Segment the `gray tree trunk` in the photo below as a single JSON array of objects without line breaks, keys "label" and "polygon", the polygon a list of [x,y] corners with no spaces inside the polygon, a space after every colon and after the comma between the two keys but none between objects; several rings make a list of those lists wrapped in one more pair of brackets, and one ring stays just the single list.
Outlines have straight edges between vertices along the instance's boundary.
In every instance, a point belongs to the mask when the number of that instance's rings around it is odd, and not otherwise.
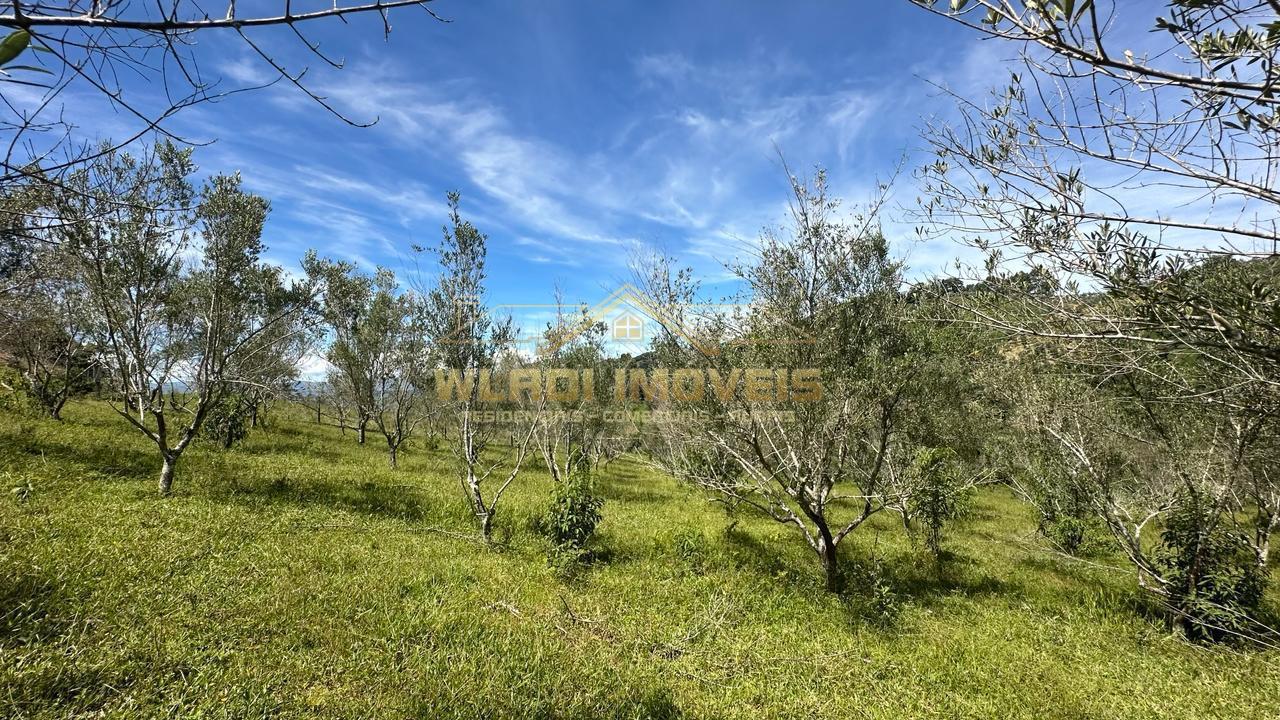
[{"label": "gray tree trunk", "polygon": [[161,495],[167,495],[171,492],[178,456],[166,452],[163,456],[163,463],[158,485],[159,491]]},{"label": "gray tree trunk", "polygon": [[817,551],[820,557],[825,575],[826,589],[831,592],[838,592],[841,588],[841,578],[836,545],[825,527],[820,529]]}]

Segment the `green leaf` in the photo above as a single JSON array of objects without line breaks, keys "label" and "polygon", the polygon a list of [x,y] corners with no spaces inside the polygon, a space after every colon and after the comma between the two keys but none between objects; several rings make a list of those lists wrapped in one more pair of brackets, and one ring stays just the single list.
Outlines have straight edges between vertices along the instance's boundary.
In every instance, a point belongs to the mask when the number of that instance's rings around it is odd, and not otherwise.
[{"label": "green leaf", "polygon": [[52,75],[53,73],[48,69],[36,66],[20,65],[15,65],[11,66],[7,66],[3,69],[7,71],[21,70],[30,72],[34,72]]},{"label": "green leaf", "polygon": [[5,37],[3,41],[0,41],[0,66],[5,65],[20,55],[28,46],[30,42],[30,34],[25,30],[16,30]]}]

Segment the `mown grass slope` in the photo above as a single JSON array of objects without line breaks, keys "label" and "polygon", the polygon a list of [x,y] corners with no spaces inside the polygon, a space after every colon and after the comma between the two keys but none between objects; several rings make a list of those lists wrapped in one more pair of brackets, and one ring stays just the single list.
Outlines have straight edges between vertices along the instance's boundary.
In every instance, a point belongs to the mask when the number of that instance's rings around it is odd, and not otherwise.
[{"label": "mown grass slope", "polygon": [[[1145,610],[1128,574],[1104,556],[1091,564],[1057,558],[1035,543],[1031,515],[1000,488],[981,494],[975,515],[948,540],[953,556],[941,571],[907,541],[891,517],[859,530],[843,556],[852,567],[880,560],[896,600],[825,594],[815,559],[788,529],[745,515],[734,516],[630,457],[614,462],[597,480],[607,501],[596,563],[574,580],[560,579],[547,565],[543,543],[529,526],[546,502],[550,480],[532,467],[504,501],[496,550],[478,544],[446,452],[415,449],[392,472],[375,435],[361,448],[351,435],[282,412],[235,451],[196,446],[183,458],[172,498],[155,495],[155,450],[99,403],[69,407],[64,424],[0,414],[0,465],[6,487],[32,487],[0,498],[0,717],[460,717],[1253,718],[1280,717],[1280,653],[1192,646],[1177,639]],[[891,623],[878,616],[885,604],[902,606]]]}]

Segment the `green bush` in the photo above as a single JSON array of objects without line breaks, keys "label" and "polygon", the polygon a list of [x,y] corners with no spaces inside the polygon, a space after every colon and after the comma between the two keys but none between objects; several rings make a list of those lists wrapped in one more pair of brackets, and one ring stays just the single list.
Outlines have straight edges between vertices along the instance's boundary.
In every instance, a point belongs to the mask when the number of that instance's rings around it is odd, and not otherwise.
[{"label": "green bush", "polygon": [[1073,556],[1087,555],[1097,550],[1106,542],[1102,539],[1105,530],[1093,509],[1090,496],[1090,489],[1067,478],[1063,469],[1057,465],[1047,464],[1035,469],[1027,484],[1034,496],[1034,503],[1040,514],[1037,531],[1058,549]]},{"label": "green bush", "polygon": [[1106,544],[1101,523],[1094,517],[1090,516],[1065,514],[1042,514],[1038,531],[1057,548],[1070,555],[1077,556],[1086,556],[1099,552]]},{"label": "green bush", "polygon": [[890,627],[896,624],[904,608],[903,599],[894,587],[889,569],[879,556],[871,558],[870,562],[854,564],[845,571],[845,598],[859,618],[881,627]]},{"label": "green bush", "polygon": [[582,463],[570,476],[553,487],[550,505],[537,527],[552,543],[550,559],[554,565],[577,562],[586,558],[587,546],[602,519],[603,498],[594,493],[594,485],[589,468]]},{"label": "green bush", "polygon": [[943,531],[947,523],[962,517],[968,512],[972,503],[973,489],[967,484],[955,453],[948,448],[921,448],[916,457],[913,469],[920,481],[908,500],[908,516],[919,522],[923,529],[924,544],[935,557],[940,557]]},{"label": "green bush", "polygon": [[15,414],[26,415],[35,415],[39,405],[26,388],[25,381],[18,371],[10,367],[0,366],[0,410]]},{"label": "green bush", "polygon": [[1249,634],[1254,623],[1253,618],[1262,600],[1266,580],[1246,539],[1236,530],[1226,524],[1226,518],[1220,510],[1195,496],[1188,496],[1178,503],[1166,522],[1155,557],[1157,565],[1167,583],[1166,590],[1174,623],[1193,639],[1216,641]]},{"label": "green bush", "polygon": [[701,575],[705,573],[709,565],[709,558],[710,554],[707,539],[702,532],[694,529],[685,529],[676,533],[671,540],[675,554],[686,571],[693,575]]},{"label": "green bush", "polygon": [[224,398],[210,410],[201,429],[201,435],[228,450],[248,435],[249,429],[245,408],[239,397],[232,396]]}]

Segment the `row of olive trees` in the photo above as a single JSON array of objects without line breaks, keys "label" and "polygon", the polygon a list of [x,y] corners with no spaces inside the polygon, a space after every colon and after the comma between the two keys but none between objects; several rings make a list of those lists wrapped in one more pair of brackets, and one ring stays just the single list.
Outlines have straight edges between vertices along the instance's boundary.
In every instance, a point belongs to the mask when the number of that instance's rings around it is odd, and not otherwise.
[{"label": "row of olive trees", "polygon": [[435,407],[430,402],[432,358],[425,335],[425,305],[415,293],[402,291],[392,271],[382,268],[371,276],[362,274],[352,264],[320,259],[310,253],[304,260],[305,271],[319,292],[318,311],[332,339],[325,356],[332,369],[328,382],[333,401],[350,408],[356,423],[358,443],[364,444],[367,426],[372,423],[385,439],[390,467],[396,468],[400,450],[422,424],[430,425]]},{"label": "row of olive trees", "polygon": [[161,458],[160,493],[170,492],[178,463],[209,417],[231,400],[258,408],[267,397],[290,386],[308,339],[306,287],[287,284],[280,269],[262,261],[262,232],[269,209],[267,201],[244,190],[238,175],[215,175],[196,188],[190,151],[164,142],[137,154],[109,151],[65,177],[57,187],[35,181],[9,190],[6,201],[19,203],[21,212],[11,214],[6,240],[15,257],[5,273],[3,342],[35,398],[55,418],[82,376],[90,373],[119,415],[155,444]]},{"label": "row of olive trees", "polygon": [[1269,541],[1280,524],[1280,285],[1278,172],[1280,168],[1280,102],[1275,95],[1280,6],[1273,2],[1167,0],[1162,8],[1110,2],[979,0],[946,4],[924,0],[918,4],[986,35],[1021,46],[1021,67],[989,101],[957,95],[957,120],[931,123],[925,134],[936,158],[923,170],[922,220],[985,251],[989,278],[976,284],[934,284],[934,296],[950,310],[938,316],[972,326],[979,335],[1006,348],[988,370],[988,387],[1009,420],[1000,446],[1016,488],[1037,505],[1054,536],[1067,550],[1076,550],[1090,527],[1101,528],[1134,568],[1138,579],[1191,635],[1257,634],[1256,612],[1269,571]]},{"label": "row of olive trees", "polygon": [[[697,285],[661,256],[637,273],[657,307],[677,308],[684,327],[654,339],[654,353],[667,368],[697,368],[702,374],[670,372],[646,388],[650,405],[675,411],[649,428],[650,452],[661,467],[736,507],[750,508],[796,530],[818,556],[831,590],[841,585],[840,544],[870,518],[885,511],[899,514],[910,532],[914,522],[936,552],[940,531],[975,485],[999,477],[1040,512],[1042,532],[1061,550],[1080,555],[1101,539],[1136,569],[1138,584],[1159,600],[1173,622],[1192,637],[1219,638],[1268,632],[1258,615],[1270,571],[1270,542],[1280,523],[1280,411],[1273,381],[1252,376],[1263,365],[1228,361],[1221,353],[1251,351],[1233,346],[1262,340],[1223,330],[1216,339],[1189,337],[1181,325],[1148,321],[1139,335],[1118,334],[1096,329],[1171,310],[1121,285],[1074,286],[1046,266],[1013,273],[994,271],[980,282],[936,281],[907,290],[873,214],[841,220],[820,171],[811,183],[794,180],[790,227],[764,233],[751,261],[734,267],[745,293],[729,314],[693,317]],[[1203,303],[1237,304],[1268,298],[1278,279],[1276,258],[1214,258],[1182,264],[1154,281],[1165,293],[1184,292]],[[695,327],[696,342],[682,341]]]},{"label": "row of olive trees", "polygon": [[[837,546],[868,517],[884,510],[949,510],[947,487],[962,488],[976,476],[947,469],[937,459],[982,448],[977,466],[997,472],[1041,511],[1045,532],[1074,552],[1095,529],[1106,535],[1176,624],[1195,637],[1258,636],[1258,605],[1269,574],[1270,541],[1280,523],[1280,427],[1280,263],[1277,259],[1276,133],[1280,131],[1275,96],[1276,4],[1170,0],[1149,48],[1127,48],[1114,35],[1142,9],[1091,2],[980,0],[950,4],[936,12],[994,36],[1024,44],[1024,67],[990,104],[958,96],[960,121],[932,124],[925,132],[937,158],[923,170],[922,220],[988,253],[979,282],[938,281],[901,296],[897,274],[871,222],[836,223],[821,183],[793,183],[792,229],[763,236],[754,261],[734,270],[749,290],[749,305],[730,322],[709,321],[703,332],[731,349],[699,357],[692,347],[669,357],[718,371],[700,392],[669,404],[704,410],[709,423],[673,422],[661,429],[654,454],[673,473],[796,528],[821,559],[831,586],[839,581]],[[734,386],[737,368],[818,367],[826,392],[820,400],[792,391],[763,408],[718,390]],[[697,288],[661,263],[641,275],[659,306],[689,302]],[[1171,191],[1189,199],[1152,214],[1130,210]],[[959,376],[981,402],[968,404],[948,395]],[[977,362],[955,368],[957,350]],[[960,423],[936,422],[958,412]],[[1117,186],[1117,169],[1131,179]]]},{"label": "row of olive trees", "polygon": [[[487,372],[499,386],[508,372],[532,364],[512,349],[512,320],[495,318],[484,303],[486,236],[460,215],[456,193],[449,196],[451,211],[439,245],[431,249],[439,274],[403,288],[389,269],[366,275],[353,265],[306,255],[303,280],[286,285],[282,269],[261,261],[268,201],[243,190],[238,176],[215,176],[196,189],[191,151],[163,142],[138,155],[109,151],[56,186],[33,181],[6,195],[5,256],[2,335],[7,363],[16,367],[29,392],[54,418],[88,375],[120,416],[155,443],[161,458],[160,491],[170,493],[181,454],[203,433],[229,447],[264,410],[266,401],[294,390],[302,358],[324,339],[336,398],[351,407],[362,441],[369,423],[385,438],[390,466],[396,467],[401,450],[422,427],[444,434],[460,465],[461,486],[485,539],[489,539],[502,497],[522,470],[531,451],[540,450],[554,479],[571,475],[584,458],[590,463],[616,455],[598,423],[564,423],[562,414],[539,414],[549,400],[541,389],[531,394],[532,411],[513,429],[486,420],[482,415],[496,406],[482,394],[476,373]],[[567,341],[532,367],[548,370],[553,359],[588,368],[603,361],[597,329]],[[437,370],[456,369],[472,380],[446,399],[439,397]],[[492,443],[510,436],[509,453]],[[548,338],[569,332],[548,327]]]},{"label": "row of olive trees", "polygon": [[[121,417],[155,444],[161,459],[160,492],[170,493],[180,457],[199,435],[211,435],[228,447],[244,433],[244,422],[256,423],[268,400],[293,391],[302,359],[323,339],[336,396],[351,406],[361,442],[370,423],[383,435],[393,469],[405,444],[423,427],[445,434],[460,465],[461,486],[485,539],[490,538],[501,499],[523,468],[531,449],[540,448],[550,470],[568,475],[579,458],[599,459],[607,454],[597,426],[571,428],[533,412],[511,432],[509,454],[491,444],[510,429],[481,418],[494,404],[482,396],[476,372],[488,372],[499,385],[507,372],[531,364],[512,350],[512,320],[494,318],[484,303],[486,237],[459,213],[457,194],[449,195],[451,211],[439,245],[431,249],[440,273],[403,289],[390,269],[367,274],[350,264],[306,255],[303,280],[286,284],[283,270],[262,261],[262,233],[269,209],[268,201],[243,190],[238,176],[214,176],[196,188],[191,151],[163,142],[137,155],[109,150],[56,185],[36,181],[11,188],[4,198],[6,216],[0,334],[8,365],[15,366],[27,392],[55,419],[70,396],[91,381]],[[602,360],[598,343],[567,342],[553,356],[590,364]],[[473,380],[445,400],[437,394],[437,370],[456,369]],[[545,407],[546,393],[534,392],[535,410]]]},{"label": "row of olive trees", "polygon": [[[385,437],[390,465],[395,468],[400,450],[420,429],[427,429],[432,443],[441,435],[459,466],[459,484],[484,540],[490,541],[502,499],[524,469],[532,453],[540,453],[554,482],[563,485],[581,464],[612,456],[600,423],[567,423],[564,405],[554,402],[543,380],[521,401],[496,400],[485,395],[487,387],[503,387],[511,370],[538,370],[537,378],[545,378],[553,367],[593,367],[604,359],[596,327],[578,336],[578,328],[560,324],[547,328],[549,342],[563,335],[563,346],[532,359],[519,355],[514,345],[517,332],[510,318],[497,318],[485,302],[487,237],[460,214],[458,194],[449,194],[450,215],[439,244],[418,251],[429,254],[438,271],[432,277],[413,276],[409,288],[402,288],[391,270],[381,269],[368,276],[353,265],[308,255],[303,264],[317,294],[317,309],[330,341],[325,355],[331,369],[327,385],[328,401],[356,423],[360,443],[370,422]],[[500,408],[525,412],[515,423],[494,423],[486,414]]]}]

